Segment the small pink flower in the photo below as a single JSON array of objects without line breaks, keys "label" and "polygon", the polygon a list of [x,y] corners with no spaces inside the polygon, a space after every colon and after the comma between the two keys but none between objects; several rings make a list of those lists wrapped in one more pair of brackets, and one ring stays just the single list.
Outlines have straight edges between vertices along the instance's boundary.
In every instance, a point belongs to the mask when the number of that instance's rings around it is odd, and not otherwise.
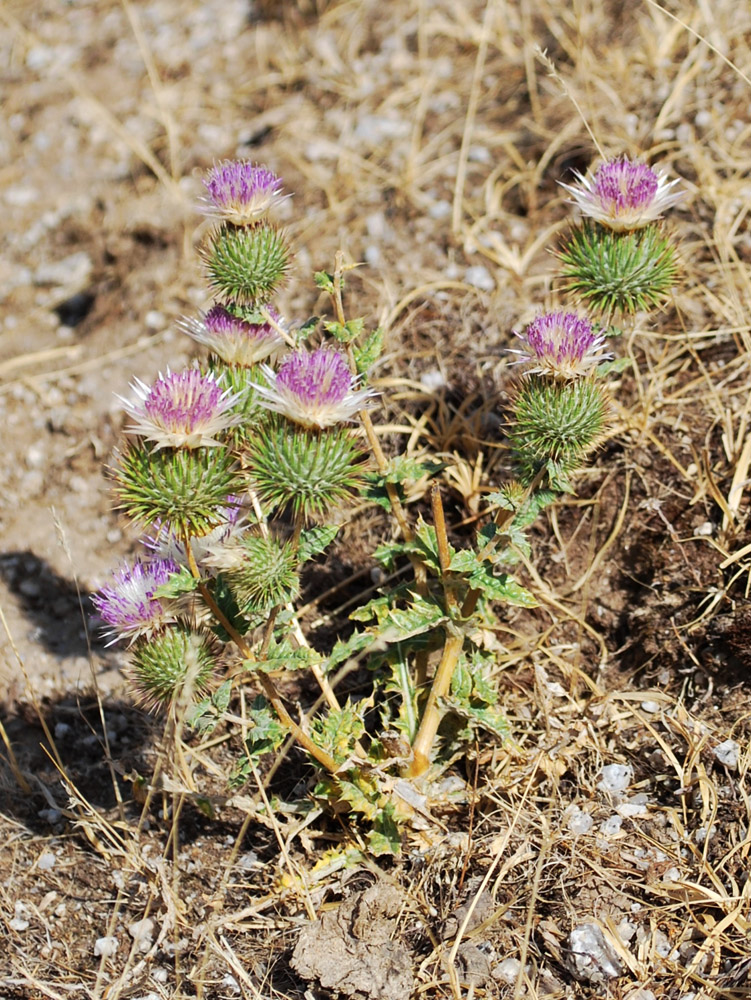
[{"label": "small pink flower", "polygon": [[223,389],[213,373],[203,374],[195,368],[174,374],[168,370],[165,376],[160,373],[158,380],[150,388],[136,378],[131,385],[136,397],[133,402],[120,397],[126,410],[135,422],[126,428],[127,432],[143,436],[147,440],[155,442],[157,448],[193,448],[222,445],[215,435],[240,422],[242,416],[231,412],[233,406],[244,394],[244,390],[236,393]]},{"label": "small pink flower", "polygon": [[268,384],[252,386],[266,407],[307,428],[323,429],[341,422],[352,420],[373,394],[371,390],[357,390],[357,378],[352,375],[346,357],[339,351],[324,347],[310,352],[302,348],[287,355],[275,373],[267,364],[260,367]]},{"label": "small pink flower", "polygon": [[267,168],[245,161],[227,160],[216,164],[209,172],[203,182],[207,193],[201,200],[204,213],[240,226],[255,223],[275,204],[281,200],[282,181]]},{"label": "small pink flower", "polygon": [[586,176],[576,173],[577,185],[562,185],[573,197],[572,202],[578,206],[584,215],[609,228],[620,231],[642,228],[660,218],[666,210],[683,197],[683,192],[671,190],[680,180],[669,181],[662,171],[653,169],[643,163],[624,156],[602,163],[594,173],[589,172]]},{"label": "small pink flower", "polygon": [[227,364],[245,367],[250,367],[268,359],[283,346],[284,340],[276,327],[281,319],[273,309],[266,307],[272,322],[252,323],[239,318],[223,306],[216,304],[199,320],[187,318],[179,322],[181,329],[194,339],[208,347],[210,351]]},{"label": "small pink flower", "polygon": [[524,374],[538,374],[567,379],[572,379],[586,374],[612,355],[603,351],[605,340],[604,333],[593,329],[589,320],[574,313],[560,311],[540,315],[527,326],[523,334],[515,334],[523,343],[524,349],[510,352],[519,355],[518,363],[530,362],[534,365]]}]

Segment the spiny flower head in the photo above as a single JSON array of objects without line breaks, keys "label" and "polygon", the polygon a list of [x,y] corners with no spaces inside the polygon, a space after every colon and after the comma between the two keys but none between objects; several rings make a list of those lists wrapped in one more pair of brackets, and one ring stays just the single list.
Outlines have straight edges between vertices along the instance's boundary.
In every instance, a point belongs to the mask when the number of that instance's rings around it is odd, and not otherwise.
[{"label": "spiny flower head", "polygon": [[515,333],[524,345],[524,349],[510,352],[519,355],[518,363],[532,362],[534,366],[525,373],[547,375],[555,378],[572,379],[586,374],[604,360],[613,356],[603,352],[605,337],[602,331],[595,331],[588,319],[572,312],[557,311],[540,315],[529,324],[523,334]]},{"label": "spiny flower head", "polygon": [[195,701],[205,692],[217,667],[215,642],[210,634],[180,625],[162,631],[149,640],[143,640],[135,645],[127,672],[138,700],[150,710],[164,707],[174,702],[183,702],[186,706]]},{"label": "spiny flower head", "polygon": [[[222,519],[221,523],[203,535],[192,535],[190,541],[191,549],[197,565],[203,565],[211,554],[217,549],[221,549],[231,541],[240,537],[246,526],[243,522],[242,498],[234,495],[227,497],[227,505],[216,513]],[[154,526],[156,533],[143,539],[143,544],[162,559],[167,559],[181,566],[188,566],[184,540],[170,525],[157,522]]]},{"label": "spiny flower head", "polygon": [[106,634],[114,636],[110,644],[121,639],[131,642],[140,636],[150,637],[169,623],[175,621],[175,614],[168,601],[155,597],[156,590],[168,581],[171,575],[180,571],[177,563],[170,559],[156,559],[146,562],[136,561],[132,567],[126,564],[113,573],[112,583],[104,587],[91,598],[100,618],[109,628]]},{"label": "spiny flower head", "polygon": [[622,156],[599,165],[594,174],[581,175],[577,173],[577,185],[561,185],[573,195],[573,203],[577,204],[583,214],[608,227],[617,231],[637,229],[654,222],[670,207],[683,197],[683,192],[671,190],[678,183],[678,179],[669,181],[662,171],[653,169],[641,162]]},{"label": "spiny flower head", "polygon": [[285,343],[278,329],[281,317],[272,309],[267,307],[271,322],[254,323],[241,318],[221,304],[216,304],[199,319],[187,318],[178,323],[185,333],[206,347],[228,365],[250,367],[266,360]]},{"label": "spiny flower head", "polygon": [[267,364],[260,366],[268,386],[253,385],[266,407],[309,429],[323,429],[351,419],[363,408],[372,394],[371,390],[356,390],[357,380],[350,370],[346,357],[338,350],[323,347],[310,352],[302,348],[287,355],[275,373]]},{"label": "spiny flower head", "polygon": [[276,203],[281,199],[282,182],[275,174],[266,168],[243,160],[238,161],[228,160],[216,164],[208,173],[203,182],[207,193],[201,200],[205,214],[221,218],[233,224],[241,226],[251,224],[263,216]]},{"label": "spiny flower head", "polygon": [[156,450],[163,448],[195,448],[221,445],[215,435],[240,422],[241,416],[230,411],[244,393],[223,389],[214,373],[203,374],[196,368],[173,374],[168,368],[166,375],[160,374],[158,379],[150,388],[136,378],[131,385],[136,397],[133,401],[118,397],[135,423],[126,428],[127,432],[139,435],[156,443]]}]

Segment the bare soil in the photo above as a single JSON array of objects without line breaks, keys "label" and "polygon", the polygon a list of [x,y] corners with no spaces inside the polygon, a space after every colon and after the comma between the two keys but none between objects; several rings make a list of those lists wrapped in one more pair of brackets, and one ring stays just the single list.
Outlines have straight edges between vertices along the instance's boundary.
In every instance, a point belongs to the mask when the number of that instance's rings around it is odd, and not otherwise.
[{"label": "bare soil", "polygon": [[[732,1000],[751,996],[750,764],[749,350],[751,11],[736,3],[510,3],[503,0],[317,0],[253,3],[243,0],[7,0],[0,7],[4,115],[1,121],[0,397],[4,458],[0,471],[0,718],[5,745],[0,748],[0,998],[289,998],[526,997]],[[196,253],[205,225],[194,212],[200,173],[216,159],[243,155],[271,166],[294,195],[282,208],[297,251],[294,271],[280,306],[299,322],[321,307],[310,277],[341,249],[364,264],[349,283],[350,310],[384,324],[388,348],[382,371],[384,445],[442,457],[446,506],[459,542],[482,499],[510,474],[503,444],[512,331],[560,297],[550,253],[570,213],[558,183],[597,159],[598,150],[647,156],[683,178],[687,195],[668,223],[680,238],[683,278],[667,308],[627,328],[617,350],[634,363],[613,381],[614,425],[573,496],[537,524],[525,577],[540,608],[510,615],[500,632],[497,680],[514,735],[506,747],[487,742],[456,764],[454,793],[436,803],[425,829],[408,832],[400,859],[346,861],[359,831],[322,814],[305,822],[288,804],[310,774],[293,748],[268,786],[276,808],[264,811],[259,787],[231,797],[225,782],[239,750],[227,731],[205,744],[136,709],[121,674],[124,654],[89,629],[90,597],[137,541],[113,509],[106,473],[124,425],[116,394],[196,354],[174,320],[209,304]],[[373,511],[358,511],[344,530],[325,575],[308,583],[306,627],[324,645],[346,620],[341,606],[370,582],[370,541],[386,530]],[[615,763],[631,768],[627,790],[608,790],[601,769]],[[158,790],[144,811],[146,785]]]}]

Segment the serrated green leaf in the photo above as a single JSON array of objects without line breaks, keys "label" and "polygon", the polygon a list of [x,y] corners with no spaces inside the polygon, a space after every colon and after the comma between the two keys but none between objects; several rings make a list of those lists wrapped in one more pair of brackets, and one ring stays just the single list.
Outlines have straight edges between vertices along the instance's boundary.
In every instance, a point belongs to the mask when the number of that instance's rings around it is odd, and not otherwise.
[{"label": "serrated green leaf", "polygon": [[[249,621],[241,614],[233,592],[226,579],[223,575],[219,574],[214,582],[213,595],[217,605],[233,628],[240,634],[244,635],[250,627]],[[212,631],[224,642],[229,642],[232,638],[221,623],[215,623],[212,627]]]},{"label": "serrated green leaf", "polygon": [[[438,604],[413,592],[411,605],[404,609],[396,608],[390,609],[385,619],[384,629],[388,642],[396,642],[405,640],[432,630],[448,620],[448,616]],[[394,632],[390,632],[389,625]]]},{"label": "serrated green leaf", "polygon": [[354,751],[355,745],[365,731],[363,716],[365,712],[371,705],[369,699],[354,703],[349,702],[340,709],[329,709],[327,713],[314,719],[311,728],[316,743],[330,754],[338,764],[343,763]]},{"label": "serrated green leaf", "polygon": [[339,798],[348,803],[352,811],[360,814],[369,820],[373,820],[378,814],[378,796],[376,791],[375,802],[372,796],[368,796],[359,785],[354,782],[340,779],[338,783]]},{"label": "serrated green leaf", "polygon": [[401,838],[399,829],[393,815],[393,807],[389,802],[374,821],[374,829],[368,833],[367,840],[371,852],[375,857],[386,855],[398,856],[401,852]]},{"label": "serrated green leaf", "polygon": [[294,332],[295,343],[298,347],[305,342],[316,330],[320,321],[320,317],[314,316],[307,320],[298,328]]},{"label": "serrated green leaf", "polygon": [[356,368],[358,373],[362,378],[365,381],[370,370],[380,357],[383,349],[384,335],[383,329],[379,327],[372,331],[366,338],[362,344],[354,349],[354,355]]},{"label": "serrated green leaf", "polygon": [[176,598],[183,594],[190,593],[196,590],[198,586],[199,580],[193,576],[188,568],[183,566],[178,573],[173,573],[165,583],[161,585],[155,590],[154,595],[159,598]]},{"label": "serrated green leaf", "polygon": [[500,601],[517,606],[530,608],[536,607],[537,603],[532,594],[522,586],[510,575],[503,573],[495,575],[491,564],[485,561],[477,564],[477,568],[471,575],[468,582],[472,588],[480,591],[487,599]]},{"label": "serrated green leaf", "polygon": [[356,656],[364,650],[372,646],[375,640],[371,633],[355,631],[347,640],[337,640],[328,659],[327,666],[327,672],[331,671],[337,666]]},{"label": "serrated green leaf", "polygon": [[314,273],[314,282],[318,288],[330,294],[334,294],[335,290],[334,280],[334,276],[324,271],[320,271]]},{"label": "serrated green leaf", "polygon": [[299,563],[304,563],[324,551],[333,540],[339,530],[339,525],[317,525],[302,532],[298,548]]},{"label": "serrated green leaf", "polygon": [[232,688],[232,681],[229,679],[222,683],[218,689],[214,693],[211,699],[211,703],[218,713],[222,713],[227,710],[231,698]]},{"label": "serrated green leaf", "polygon": [[623,357],[609,361],[603,362],[596,367],[595,372],[598,377],[604,377],[613,373],[620,373],[624,371],[632,365],[632,360],[628,357]]},{"label": "serrated green leaf", "polygon": [[457,704],[452,701],[447,703],[458,715],[472,724],[488,731],[497,736],[502,740],[507,739],[510,731],[508,722],[499,710],[492,707],[480,707]]}]

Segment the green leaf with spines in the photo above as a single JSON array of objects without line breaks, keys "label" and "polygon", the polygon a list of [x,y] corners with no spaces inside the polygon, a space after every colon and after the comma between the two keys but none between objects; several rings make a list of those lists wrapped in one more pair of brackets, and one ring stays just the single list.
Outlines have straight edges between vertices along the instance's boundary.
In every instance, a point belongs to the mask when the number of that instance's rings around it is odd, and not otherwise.
[{"label": "green leaf with spines", "polygon": [[314,316],[308,319],[299,327],[293,331],[295,345],[299,347],[315,333],[320,321],[320,317]]},{"label": "green leaf with spines", "polygon": [[324,271],[319,271],[314,273],[314,281],[316,286],[320,289],[332,295],[335,293],[335,289],[334,276]]},{"label": "green leaf with spines", "polygon": [[194,592],[197,588],[199,584],[199,580],[193,576],[188,567],[182,566],[178,572],[172,574],[166,582],[156,588],[153,595],[157,598],[172,599],[177,598],[185,594]]},{"label": "green leaf with spines", "polygon": [[213,233],[201,254],[207,269],[210,287],[224,298],[255,308],[268,302],[284,277],[290,263],[290,252],[285,238],[276,227],[265,221],[251,226],[222,225]]},{"label": "green leaf with spines", "polygon": [[140,526],[148,528],[158,523],[163,530],[168,529],[180,537],[187,533],[192,536],[204,535],[226,521],[227,496],[244,492],[244,484],[231,453],[221,448],[151,450],[140,441],[129,448],[114,471],[115,488],[121,509]]},{"label": "green leaf with spines", "polygon": [[678,265],[674,246],[658,225],[651,225],[632,231],[619,233],[595,222],[586,221],[582,226],[572,231],[567,242],[556,254],[561,264],[565,290],[608,315],[615,311],[631,314],[658,306],[664,302],[677,279]]},{"label": "green leaf with spines", "polygon": [[287,731],[274,714],[267,700],[263,696],[257,695],[248,707],[246,736],[244,743],[244,753],[237,763],[230,779],[230,786],[235,787],[245,781],[252,773],[253,766],[257,765],[263,756],[278,749],[287,737]]},{"label": "green leaf with spines", "polygon": [[307,646],[293,646],[287,637],[273,637],[263,659],[251,660],[244,661],[243,665],[248,669],[255,671],[260,670],[265,672],[280,671],[291,671],[307,669],[314,663],[320,664],[324,661],[322,655],[315,650]]},{"label": "green leaf with spines", "polygon": [[[237,633],[244,635],[251,629],[252,623],[241,613],[233,590],[225,574],[220,573],[213,582],[211,590],[213,599],[223,616]],[[212,631],[224,643],[230,642],[233,638],[221,623],[217,621],[212,626]]]},{"label": "green leaf with spines", "polygon": [[232,689],[232,681],[228,679],[209,697],[205,698],[192,708],[186,716],[186,724],[202,733],[209,733],[214,729],[229,706]]},{"label": "green leaf with spines", "polygon": [[311,724],[311,735],[317,745],[331,755],[338,764],[344,763],[355,751],[355,745],[365,732],[364,713],[373,705],[369,699],[354,703],[349,701],[338,710],[330,708],[325,715],[316,717]]},{"label": "green leaf with spines", "polygon": [[362,380],[363,385],[367,383],[369,372],[379,359],[382,353],[384,344],[384,330],[379,327],[369,333],[362,343],[354,348],[354,356],[356,369]]},{"label": "green leaf with spines", "polygon": [[303,564],[325,551],[334,539],[339,530],[340,525],[328,524],[312,526],[301,533],[298,549],[298,562]]},{"label": "green leaf with spines", "polygon": [[361,335],[364,328],[364,318],[357,318],[345,322],[343,324],[337,321],[326,321],[324,324],[324,329],[341,343],[347,345],[352,343]]},{"label": "green leaf with spines", "polygon": [[395,818],[393,804],[389,802],[385,804],[375,820],[373,828],[367,835],[367,841],[370,853],[376,857],[387,855],[398,857],[401,852],[401,836],[398,823]]},{"label": "green leaf with spines", "polygon": [[445,467],[445,463],[432,462],[401,455],[389,460],[387,470],[383,473],[379,471],[365,473],[365,485],[361,491],[364,498],[389,510],[391,505],[386,486],[386,482],[396,485],[400,500],[404,501],[404,493],[401,484],[407,481],[418,481],[424,477],[435,475]]},{"label": "green leaf with spines", "polygon": [[505,573],[495,574],[493,565],[487,560],[480,561],[476,559],[476,568],[468,577],[468,582],[472,589],[479,590],[488,600],[499,601],[516,606],[528,608],[537,607],[537,602],[531,593],[521,585],[510,575]]},{"label": "green leaf with spines", "polygon": [[[373,647],[377,642],[377,637],[369,632],[355,631],[347,640],[338,639],[329,655],[326,666],[327,673],[333,671],[337,666],[357,657],[361,653]],[[369,620],[369,617],[360,620]]]}]

